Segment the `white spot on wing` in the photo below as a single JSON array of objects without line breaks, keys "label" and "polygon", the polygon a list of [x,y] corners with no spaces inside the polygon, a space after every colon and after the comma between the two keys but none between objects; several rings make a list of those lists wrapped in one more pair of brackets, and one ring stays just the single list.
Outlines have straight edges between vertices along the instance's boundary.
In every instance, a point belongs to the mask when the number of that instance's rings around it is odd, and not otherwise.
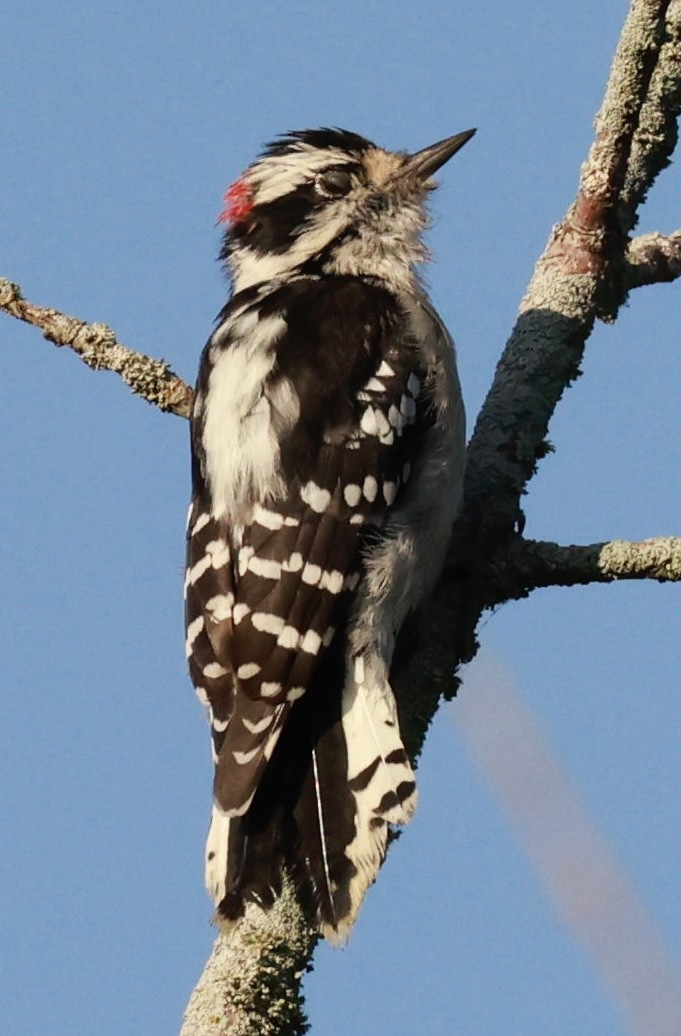
[{"label": "white spot on wing", "polygon": [[200,514],[191,530],[191,535],[195,536],[207,525],[210,520],[210,513],[205,512]]},{"label": "white spot on wing", "polygon": [[203,674],[210,679],[217,679],[227,674],[228,670],[218,663],[217,662],[213,662],[206,665],[203,669]]},{"label": "white spot on wing", "polygon": [[349,507],[355,507],[361,498],[361,486],[353,484],[347,484],[344,489],[344,498]]},{"label": "white spot on wing", "polygon": [[308,563],[306,563],[302,571],[301,576],[302,581],[310,585],[316,585],[319,581],[322,574],[322,570],[320,566]]},{"label": "white spot on wing", "polygon": [[209,612],[209,618],[214,622],[224,621],[230,618],[234,601],[234,596],[232,592],[227,594],[217,595],[209,599],[204,606],[205,611]]},{"label": "white spot on wing", "polygon": [[206,554],[187,571],[187,585],[194,585],[209,568],[211,568],[212,563],[212,559],[210,555]]},{"label": "white spot on wing", "polygon": [[295,572],[300,570],[303,566],[303,560],[302,556],[298,551],[291,554],[290,558],[282,563],[282,570],[288,572]]},{"label": "white spot on wing", "polygon": [[365,477],[363,485],[363,493],[365,497],[370,503],[374,501],[378,493],[378,482],[374,476],[369,475]]},{"label": "white spot on wing", "polygon": [[276,636],[280,634],[284,627],[284,619],[278,616],[268,612],[254,612],[251,621],[254,628],[260,631]]},{"label": "white spot on wing", "polygon": [[308,630],[302,638],[300,644],[300,649],[304,652],[315,655],[318,653],[321,645],[321,637],[314,630]]},{"label": "white spot on wing", "polygon": [[278,530],[284,525],[284,516],[278,512],[274,512],[258,504],[254,507],[253,516],[253,520],[260,525],[271,530]]},{"label": "white spot on wing", "polygon": [[261,667],[258,663],[245,663],[239,666],[237,670],[237,678],[245,680],[250,679],[255,676],[261,671]]},{"label": "white spot on wing", "polygon": [[254,574],[268,579],[277,580],[281,577],[281,564],[273,560],[259,558],[256,554],[248,560],[248,570]]},{"label": "white spot on wing", "polygon": [[238,554],[238,565],[239,575],[243,577],[248,569],[250,562],[254,555],[255,551],[251,545],[246,545],[241,547]]},{"label": "white spot on wing", "polygon": [[266,682],[261,683],[260,692],[263,697],[273,697],[281,693],[282,689],[282,684],[279,682]]},{"label": "white spot on wing", "polygon": [[383,495],[388,505],[391,505],[395,500],[397,493],[397,486],[395,482],[389,481],[383,482]]},{"label": "white spot on wing", "polygon": [[327,508],[330,502],[331,496],[329,491],[320,487],[315,483],[311,481],[301,487],[300,494],[302,499],[311,509],[317,513],[323,513]]},{"label": "white spot on wing", "polygon": [[385,415],[381,409],[376,408],[374,411],[377,431],[378,434],[381,438],[392,434],[389,422]]},{"label": "white spot on wing", "polygon": [[332,570],[323,572],[319,585],[321,589],[325,589],[332,594],[336,594],[340,593],[343,587],[343,573],[338,570]]},{"label": "white spot on wing", "polygon": [[277,639],[277,644],[282,647],[292,650],[297,648],[300,639],[300,635],[298,630],[292,626],[284,626]]},{"label": "white spot on wing", "polygon": [[217,570],[229,563],[231,555],[228,544],[223,540],[213,540],[206,545],[206,555],[210,555],[212,567]]},{"label": "white spot on wing", "polygon": [[241,602],[234,606],[232,616],[234,625],[238,625],[251,610],[247,604]]},{"label": "white spot on wing", "polygon": [[377,435],[377,423],[376,412],[373,407],[369,406],[365,410],[360,421],[360,429],[367,435]]},{"label": "white spot on wing", "polygon": [[195,641],[198,636],[204,628],[204,620],[203,616],[199,616],[188,624],[186,634],[186,648],[187,658],[191,655],[192,648]]}]

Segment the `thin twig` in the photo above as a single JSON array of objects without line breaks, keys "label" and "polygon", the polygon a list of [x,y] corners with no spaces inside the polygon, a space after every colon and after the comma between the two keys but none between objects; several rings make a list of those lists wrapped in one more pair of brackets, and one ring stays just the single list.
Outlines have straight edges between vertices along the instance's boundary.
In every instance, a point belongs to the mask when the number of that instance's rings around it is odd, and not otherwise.
[{"label": "thin twig", "polygon": [[667,236],[654,232],[636,237],[631,240],[626,254],[625,277],[625,286],[628,290],[647,285],[674,281],[681,276],[681,229]]},{"label": "thin twig", "polygon": [[111,328],[101,323],[88,323],[50,308],[38,306],[25,300],[18,285],[0,277],[0,310],[42,330],[44,337],[58,346],[71,348],[92,370],[108,370],[120,375],[133,392],[160,409],[187,418],[190,413],[194,391],[173,372],[167,363],[137,352],[119,342]]}]

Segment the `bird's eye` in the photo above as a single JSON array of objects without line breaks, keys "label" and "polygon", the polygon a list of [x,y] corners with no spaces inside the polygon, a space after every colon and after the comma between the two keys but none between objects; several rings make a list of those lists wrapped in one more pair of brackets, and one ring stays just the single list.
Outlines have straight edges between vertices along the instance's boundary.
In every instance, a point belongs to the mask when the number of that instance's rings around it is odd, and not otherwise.
[{"label": "bird's eye", "polygon": [[315,187],[318,193],[325,197],[340,197],[346,194],[350,191],[352,184],[352,179],[350,174],[347,170],[340,168],[332,168],[318,175],[315,181]]}]

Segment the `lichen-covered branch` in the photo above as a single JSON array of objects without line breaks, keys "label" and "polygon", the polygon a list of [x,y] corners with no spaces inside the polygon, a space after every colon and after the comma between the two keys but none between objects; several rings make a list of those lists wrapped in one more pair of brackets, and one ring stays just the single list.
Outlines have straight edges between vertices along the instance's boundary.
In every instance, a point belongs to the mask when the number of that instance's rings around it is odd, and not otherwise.
[{"label": "lichen-covered branch", "polygon": [[[597,317],[612,319],[627,296],[623,276],[630,212],[622,224],[621,195],[627,180],[632,145],[651,82],[656,81],[657,60],[666,59],[664,81],[669,92],[666,109],[674,119],[678,113],[678,93],[681,88],[681,63],[675,63],[663,45],[668,38],[668,16],[678,20],[679,0],[633,0],[623,31],[596,126],[596,137],[582,170],[577,196],[563,221],[554,229],[521,304],[518,318],[496,371],[494,381],[477,421],[470,446],[467,479],[467,507],[469,522],[478,526],[477,544],[484,552],[492,542],[511,534],[519,518],[521,497],[547,447],[546,438],[550,417],[567,386],[578,376],[585,345]],[[669,159],[674,140],[669,136],[647,155],[646,172],[649,185]],[[655,103],[664,108],[665,98],[660,96]]]},{"label": "lichen-covered branch", "polygon": [[304,1015],[300,985],[317,938],[307,927],[290,884],[286,882],[281,896],[267,914],[253,904],[249,904],[244,918],[229,936],[219,936],[187,1007],[180,1036],[302,1036],[309,1028]]},{"label": "lichen-covered branch", "polygon": [[481,579],[489,606],[526,596],[533,590],[543,587],[583,585],[628,580],[652,579],[662,582],[681,582],[681,537],[665,536],[636,542],[619,540],[588,545],[559,545],[555,543],[514,538],[488,559],[481,574]]},{"label": "lichen-covered branch", "polygon": [[630,289],[658,283],[672,282],[681,276],[681,229],[667,236],[654,232],[632,238],[626,253],[625,288]]},{"label": "lichen-covered branch", "polygon": [[19,286],[4,278],[0,278],[0,310],[40,329],[46,339],[61,347],[68,346],[93,370],[108,370],[120,375],[133,392],[160,409],[184,417],[189,416],[194,391],[173,372],[167,363],[137,352],[118,342],[114,332],[103,323],[88,323],[50,308],[38,306],[24,299]]},{"label": "lichen-covered branch", "polygon": [[[660,140],[656,149],[648,149],[646,162],[631,166],[635,156],[633,146],[643,112],[659,67],[666,34],[666,21],[670,0],[633,0],[621,34],[603,102],[596,120],[596,135],[586,162],[582,168],[579,188],[575,202],[549,245],[548,257],[566,273],[599,275],[617,256],[617,245],[621,247],[635,220],[637,206],[659,172],[668,162],[676,139]],[[674,118],[675,108],[671,97],[667,97],[665,111]],[[631,186],[634,181],[637,185],[636,191]],[[625,196],[625,184],[630,186]]]},{"label": "lichen-covered branch", "polygon": [[630,232],[637,223],[637,211],[660,170],[668,165],[677,142],[678,132],[678,116],[681,109],[681,0],[671,0],[666,6],[664,24],[662,28],[662,44],[641,110],[637,114],[637,126],[632,142],[624,184],[620,195],[619,216],[624,231]]}]

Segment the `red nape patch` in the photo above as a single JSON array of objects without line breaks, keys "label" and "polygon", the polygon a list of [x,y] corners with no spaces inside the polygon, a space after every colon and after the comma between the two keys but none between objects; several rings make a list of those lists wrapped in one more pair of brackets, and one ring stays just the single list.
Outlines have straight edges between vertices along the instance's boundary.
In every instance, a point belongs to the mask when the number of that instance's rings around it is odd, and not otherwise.
[{"label": "red nape patch", "polygon": [[254,206],[253,196],[249,187],[244,180],[238,180],[231,185],[223,197],[225,206],[218,219],[219,224],[225,223],[236,224],[246,219]]}]

